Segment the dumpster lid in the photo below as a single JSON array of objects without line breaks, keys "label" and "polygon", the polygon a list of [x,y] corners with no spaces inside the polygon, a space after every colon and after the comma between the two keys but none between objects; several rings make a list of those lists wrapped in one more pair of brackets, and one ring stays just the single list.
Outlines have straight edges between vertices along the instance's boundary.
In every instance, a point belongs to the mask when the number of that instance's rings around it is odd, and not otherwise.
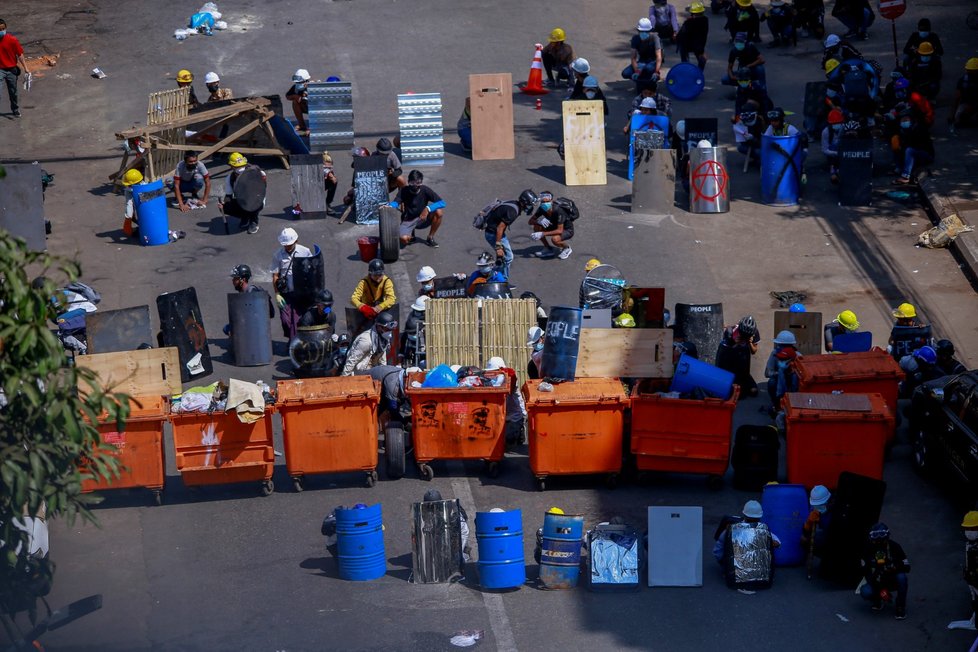
[{"label": "dumpster lid", "polygon": [[808,393],[789,393],[784,396],[787,406],[796,410],[810,410],[836,412],[873,412],[876,403],[882,402],[882,396],[878,394],[830,394]]},{"label": "dumpster lid", "polygon": [[871,379],[886,376],[892,377],[896,380],[904,378],[904,374],[897,361],[889,354],[878,347],[869,351],[856,352],[841,354],[826,354],[799,357],[794,363],[800,382],[822,382],[851,380],[861,378]]},{"label": "dumpster lid", "polygon": [[[169,402],[166,396],[158,395],[132,395],[129,402],[130,412],[126,422],[162,419],[166,418],[169,410]],[[99,421],[104,423],[108,415],[104,413],[99,416]]]},{"label": "dumpster lid", "polygon": [[606,401],[625,401],[627,397],[621,382],[618,378],[579,378],[573,381],[554,384],[554,392],[544,392],[537,389],[542,380],[528,380],[523,387],[526,400],[530,402],[542,402],[549,403],[557,401],[593,402]]},{"label": "dumpster lid", "polygon": [[277,381],[278,403],[298,402],[313,403],[347,398],[353,395],[360,395],[364,398],[379,399],[379,394],[372,379],[369,375],[349,376],[287,380]]}]

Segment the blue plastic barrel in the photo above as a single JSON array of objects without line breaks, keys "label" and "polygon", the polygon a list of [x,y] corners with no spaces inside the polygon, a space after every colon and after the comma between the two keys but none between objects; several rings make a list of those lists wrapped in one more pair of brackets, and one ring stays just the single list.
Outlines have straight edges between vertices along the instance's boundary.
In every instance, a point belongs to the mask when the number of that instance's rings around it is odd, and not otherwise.
[{"label": "blue plastic barrel", "polygon": [[335,509],[337,538],[337,553],[340,579],[353,581],[367,581],[379,578],[386,573],[386,560],[382,520],[382,506],[378,504],[373,506],[357,509]]},{"label": "blue plastic barrel", "polygon": [[487,589],[501,589],[521,586],[526,581],[523,540],[521,509],[504,512],[480,512],[476,514],[476,532],[479,554],[478,566],[481,586]]},{"label": "blue plastic barrel", "polygon": [[576,587],[579,579],[584,517],[580,515],[563,515],[547,513],[544,518],[540,570],[540,580],[547,589],[568,589]]},{"label": "blue plastic barrel", "polygon": [[551,308],[548,318],[541,360],[541,377],[548,378],[558,378],[571,381],[575,378],[583,315],[583,310],[579,308],[556,306]]},{"label": "blue plastic barrel", "polygon": [[132,192],[133,204],[137,219],[140,243],[145,246],[165,245],[169,243],[169,230],[166,199],[166,192],[162,179],[149,183],[132,185]]},{"label": "blue plastic barrel", "polygon": [[761,141],[761,200],[765,205],[784,206],[797,205],[804,160],[802,139],[800,133],[793,136],[783,136],[763,135]]},{"label": "blue plastic barrel", "polygon": [[666,85],[671,95],[677,99],[686,101],[695,99],[703,92],[705,85],[705,79],[703,73],[697,65],[685,61],[672,67],[666,78]]},{"label": "blue plastic barrel", "polygon": [[781,544],[774,552],[774,562],[776,566],[796,566],[805,562],[807,551],[801,546],[801,538],[804,524],[810,514],[808,495],[805,486],[797,484],[771,484],[764,487],[762,497],[763,516],[762,521],[767,524],[772,533],[780,539]]},{"label": "blue plastic barrel", "polygon": [[689,356],[683,352],[676,366],[671,386],[671,391],[685,393],[691,392],[695,389],[700,389],[715,397],[726,399],[730,397],[734,380],[734,374],[710,364]]}]

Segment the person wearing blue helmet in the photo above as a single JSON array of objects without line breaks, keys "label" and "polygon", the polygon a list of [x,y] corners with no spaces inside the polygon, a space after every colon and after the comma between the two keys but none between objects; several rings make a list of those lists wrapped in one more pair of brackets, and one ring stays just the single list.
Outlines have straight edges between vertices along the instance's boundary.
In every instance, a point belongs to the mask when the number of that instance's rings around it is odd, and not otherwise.
[{"label": "person wearing blue helmet", "polygon": [[799,381],[792,364],[795,360],[802,357],[797,348],[797,338],[790,330],[781,330],[773,340],[774,345],[765,367],[764,374],[768,380],[767,389],[772,405],[772,415],[779,411],[782,398],[787,392],[798,392]]},{"label": "person wearing blue helmet", "polygon": [[909,355],[902,357],[899,362],[901,368],[906,374],[905,380],[900,383],[900,397],[909,398],[918,386],[928,381],[942,377],[947,374],[938,365],[938,358],[936,350],[928,344],[915,350]]}]

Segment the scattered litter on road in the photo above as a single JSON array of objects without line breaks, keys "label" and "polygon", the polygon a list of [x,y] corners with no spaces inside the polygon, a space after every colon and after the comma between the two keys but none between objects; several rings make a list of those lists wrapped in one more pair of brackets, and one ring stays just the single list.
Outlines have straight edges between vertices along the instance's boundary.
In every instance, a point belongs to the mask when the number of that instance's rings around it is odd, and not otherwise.
[{"label": "scattered litter on road", "polygon": [[849,619],[841,614],[840,613],[836,613],[836,615],[842,622],[847,623],[849,622]]},{"label": "scattered litter on road", "polygon": [[97,79],[102,79],[107,76],[101,69],[96,67],[92,71],[91,76]]},{"label": "scattered litter on road", "polygon": [[699,240],[694,240],[694,243],[697,244],[701,244],[701,241]]},{"label": "scattered litter on road", "polygon": [[484,636],[484,630],[464,630],[456,633],[450,640],[451,644],[460,647],[469,647],[473,645]]},{"label": "scattered litter on road", "polygon": [[62,80],[68,79],[72,77],[72,75],[68,73],[63,73],[61,74],[57,74],[56,77],[57,79]]},{"label": "scattered litter on road", "polygon": [[918,270],[914,269],[916,270],[912,270],[912,273],[917,273],[920,271]]},{"label": "scattered litter on road", "polygon": [[913,222],[912,221],[911,226],[917,226],[918,224],[917,222]]},{"label": "scattered litter on road", "polygon": [[629,225],[628,227],[627,225],[627,229],[633,229],[634,227],[633,225]]},{"label": "scattered litter on road", "polygon": [[737,589],[739,593],[746,595],[753,595],[757,592],[749,590],[745,589]]}]

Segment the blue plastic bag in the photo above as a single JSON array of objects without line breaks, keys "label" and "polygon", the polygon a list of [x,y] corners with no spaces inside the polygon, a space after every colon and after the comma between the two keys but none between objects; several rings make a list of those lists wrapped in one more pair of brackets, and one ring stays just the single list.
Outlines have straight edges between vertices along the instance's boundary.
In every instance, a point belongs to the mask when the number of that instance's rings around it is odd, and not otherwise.
[{"label": "blue plastic bag", "polygon": [[197,30],[203,27],[210,29],[214,28],[214,20],[212,14],[204,12],[206,13],[196,13],[191,16],[190,21],[190,28]]},{"label": "blue plastic bag", "polygon": [[422,388],[454,388],[458,386],[458,381],[456,373],[452,371],[449,365],[444,364],[440,364],[428,373],[425,380],[422,384]]}]

